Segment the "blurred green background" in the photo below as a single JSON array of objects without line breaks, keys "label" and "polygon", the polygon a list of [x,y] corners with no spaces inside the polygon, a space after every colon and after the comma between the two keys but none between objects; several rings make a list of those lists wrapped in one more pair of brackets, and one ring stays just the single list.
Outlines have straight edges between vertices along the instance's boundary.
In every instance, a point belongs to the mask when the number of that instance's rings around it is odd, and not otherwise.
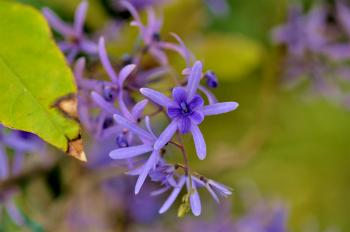
[{"label": "blurred green background", "polygon": [[[195,153],[192,138],[187,138],[186,143],[189,150],[191,169],[236,189],[233,194],[233,216],[238,216],[243,211],[242,194],[252,194],[249,189],[256,189],[254,193],[265,198],[277,199],[287,203],[289,210],[288,226],[294,232],[319,224],[319,232],[331,227],[344,231],[350,231],[350,120],[348,111],[321,98],[305,96],[305,84],[291,90],[286,90],[281,79],[283,69],[282,62],[286,52],[270,43],[270,32],[273,27],[285,22],[287,15],[287,8],[290,2],[286,0],[228,0],[231,10],[227,17],[216,17],[201,0],[179,0],[164,6],[165,25],[162,31],[162,38],[175,42],[167,32],[175,32],[182,38],[187,46],[198,58],[204,60],[204,70],[213,70],[219,78],[219,88],[213,91],[220,102],[235,101],[241,105],[232,113],[207,118],[200,126],[207,143],[208,155],[204,161],[199,161]],[[22,0],[36,7],[49,6],[64,19],[72,21],[75,9],[79,2],[75,0]],[[108,43],[109,52],[117,57],[131,50],[138,32],[136,28],[125,27],[120,31],[121,35],[115,43]],[[104,23],[111,18],[98,0],[90,0],[86,26],[88,31],[93,32],[103,27]],[[170,63],[179,73],[184,67],[184,61],[175,53],[169,51]],[[203,202],[211,201],[209,194],[201,195]],[[312,1],[303,2],[306,9],[312,5]],[[177,150],[173,149],[174,153],[169,160],[175,160]]]}]

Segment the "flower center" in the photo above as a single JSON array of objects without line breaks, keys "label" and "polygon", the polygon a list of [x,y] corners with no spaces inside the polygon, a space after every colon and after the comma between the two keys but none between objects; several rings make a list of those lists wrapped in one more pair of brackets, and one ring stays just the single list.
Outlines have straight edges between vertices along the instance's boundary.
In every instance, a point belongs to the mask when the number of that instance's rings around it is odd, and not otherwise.
[{"label": "flower center", "polygon": [[185,102],[181,102],[180,105],[183,112],[184,113],[186,114],[189,113],[190,110],[187,108],[187,104]]}]

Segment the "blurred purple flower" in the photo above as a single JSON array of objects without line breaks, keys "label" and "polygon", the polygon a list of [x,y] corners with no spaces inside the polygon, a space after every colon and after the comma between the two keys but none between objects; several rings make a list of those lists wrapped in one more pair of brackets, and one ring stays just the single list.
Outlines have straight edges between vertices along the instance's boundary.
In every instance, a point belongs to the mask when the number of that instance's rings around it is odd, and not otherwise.
[{"label": "blurred purple flower", "polygon": [[65,37],[65,41],[61,42],[57,42],[59,47],[63,53],[69,52],[66,58],[68,63],[72,63],[72,62],[80,51],[84,52],[88,54],[97,54],[97,45],[93,42],[84,38],[83,29],[87,10],[88,6],[88,2],[84,1],[79,4],[75,13],[75,18],[74,25],[69,25],[64,22],[52,11],[48,8],[44,7],[41,11],[49,23],[52,27],[54,29],[58,32]]},{"label": "blurred purple flower", "polygon": [[21,227],[22,226],[25,224],[25,218],[24,218],[15,204],[13,198],[18,194],[18,190],[13,188],[11,189],[2,190],[0,193],[0,212],[1,210],[1,205],[3,205],[7,212],[7,213],[12,220],[15,224]]},{"label": "blurred purple flower", "polygon": [[169,117],[174,119],[159,137],[159,139],[155,142],[154,147],[156,149],[161,149],[172,137],[178,128],[181,134],[185,134],[191,131],[196,147],[198,157],[202,160],[206,157],[206,145],[202,134],[199,129],[198,124],[203,121],[205,116],[220,114],[231,111],[237,108],[238,104],[234,102],[220,103],[204,106],[203,107],[204,101],[199,95],[196,95],[196,91],[198,87],[202,71],[202,66],[201,62],[197,61],[192,68],[186,91],[180,87],[173,88],[173,100],[154,90],[146,88],[141,88],[140,91],[143,95],[149,98],[160,105],[167,108]]},{"label": "blurred purple flower", "polygon": [[213,71],[207,71],[204,75],[204,76],[207,80],[206,83],[209,88],[217,88],[218,86],[218,80],[216,76]]}]

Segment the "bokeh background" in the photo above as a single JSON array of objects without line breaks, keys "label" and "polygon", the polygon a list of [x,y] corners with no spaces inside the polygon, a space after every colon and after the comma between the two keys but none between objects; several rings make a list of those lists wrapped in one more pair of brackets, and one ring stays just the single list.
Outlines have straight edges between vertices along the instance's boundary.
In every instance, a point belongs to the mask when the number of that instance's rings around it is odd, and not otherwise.
[{"label": "bokeh background", "polygon": [[[263,202],[270,206],[278,205],[287,210],[286,224],[289,231],[315,232],[320,231],[350,231],[350,170],[349,166],[350,144],[350,125],[349,110],[308,90],[308,81],[292,88],[285,84],[282,77],[284,69],[283,62],[287,54],[286,49],[271,42],[271,32],[274,27],[286,22],[289,4],[301,3],[306,12],[316,1],[258,0],[228,0],[226,11],[215,13],[208,2],[203,0],[174,0],[155,5],[156,9],[164,11],[164,26],[161,32],[161,39],[176,42],[168,33],[173,32],[179,35],[198,58],[204,61],[205,70],[214,70],[219,80],[219,88],[212,90],[220,102],[235,101],[240,105],[234,112],[207,118],[200,126],[207,144],[208,154],[204,161],[200,161],[196,156],[192,138],[184,138],[189,153],[191,169],[233,188],[233,195],[217,204],[205,189],[199,191],[202,202],[202,215],[197,218],[190,213],[183,219],[176,218],[180,199],[162,216],[157,212],[169,193],[156,197],[148,197],[149,191],[159,188],[158,183],[153,183],[149,180],[138,196],[134,196],[133,189],[136,178],[123,175],[127,168],[103,166],[108,158],[108,151],[114,148],[113,140],[96,147],[87,134],[83,135],[87,157],[90,162],[86,165],[51,148],[47,148],[52,154],[52,166],[40,169],[41,163],[35,155],[28,154],[24,173],[30,174],[16,180],[21,192],[16,202],[28,221],[28,227],[17,228],[5,213],[1,219],[5,231],[201,231],[199,226],[209,222],[219,224],[218,217],[233,221],[243,218]],[[96,38],[109,21],[119,16],[127,19],[127,15],[118,13],[113,7],[112,0],[90,0],[85,29]],[[118,60],[132,49],[139,30],[124,23],[115,33],[107,44],[107,51]],[[66,21],[73,21],[74,12],[80,0],[22,0],[39,9],[47,5]],[[179,54],[169,51],[169,62],[179,74],[186,64]],[[181,161],[179,150],[173,149],[169,152],[168,163]],[[158,128],[158,132],[166,126],[166,121],[160,117],[164,124]],[[143,67],[152,66],[152,62],[144,62]]]}]

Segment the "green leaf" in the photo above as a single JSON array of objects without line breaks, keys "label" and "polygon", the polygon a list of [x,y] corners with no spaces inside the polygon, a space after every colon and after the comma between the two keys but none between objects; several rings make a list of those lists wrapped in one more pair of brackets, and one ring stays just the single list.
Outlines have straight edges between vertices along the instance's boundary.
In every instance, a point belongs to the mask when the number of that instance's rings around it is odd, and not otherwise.
[{"label": "green leaf", "polygon": [[17,129],[34,133],[46,141],[82,161],[86,161],[82,146],[79,119],[77,112],[76,87],[72,73],[63,55],[53,40],[50,29],[45,19],[40,12],[33,8],[19,3],[0,1],[0,103],[0,122],[6,126]]}]

